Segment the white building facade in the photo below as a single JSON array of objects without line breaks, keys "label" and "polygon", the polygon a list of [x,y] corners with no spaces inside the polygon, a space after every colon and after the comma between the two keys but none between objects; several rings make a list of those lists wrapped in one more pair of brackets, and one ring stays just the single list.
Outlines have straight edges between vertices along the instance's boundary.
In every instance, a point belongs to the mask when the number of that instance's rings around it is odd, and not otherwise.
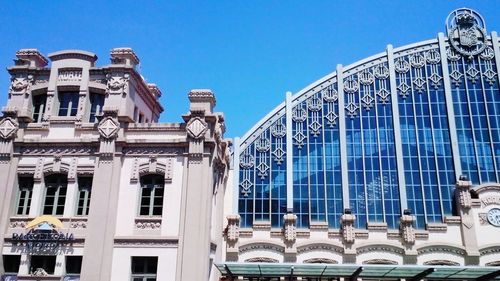
[{"label": "white building facade", "polygon": [[111,64],[100,67],[94,65],[98,57],[87,51],[69,50],[48,54],[50,61],[34,49],[23,49],[16,53],[15,65],[8,68],[12,78],[8,102],[0,122],[0,189],[0,224],[1,274],[5,280],[206,280],[217,271],[211,271],[211,260],[219,260],[222,255],[221,237],[223,217],[222,201],[228,169],[228,142],[223,136],[225,128],[223,114],[213,112],[216,97],[208,90],[194,90],[189,93],[190,106],[183,118],[185,123],[157,123],[163,109],[158,100],[162,93],[156,85],[146,83],[136,70],[139,59],[130,48],[116,48],[111,51]]}]

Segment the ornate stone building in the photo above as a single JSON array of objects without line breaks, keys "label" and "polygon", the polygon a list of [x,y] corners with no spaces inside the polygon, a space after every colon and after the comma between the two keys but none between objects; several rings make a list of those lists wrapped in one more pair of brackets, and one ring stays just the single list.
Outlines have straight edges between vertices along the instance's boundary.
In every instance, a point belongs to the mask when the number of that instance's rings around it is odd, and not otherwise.
[{"label": "ornate stone building", "polygon": [[452,12],[448,18],[446,34],[440,33],[437,38],[397,48],[388,45],[384,52],[344,67],[340,64],[335,71],[294,94],[288,93],[286,99],[234,144],[233,187],[226,193],[227,215],[225,262],[216,265],[228,280],[338,280],[422,279],[491,280],[500,275],[500,242],[500,97],[499,84],[500,62],[500,43],[496,32],[487,33],[485,21],[476,11],[464,8]]},{"label": "ornate stone building", "polygon": [[130,48],[116,48],[111,51],[111,64],[102,67],[96,66],[97,55],[85,51],[67,50],[49,54],[47,59],[35,49],[21,49],[16,54],[15,65],[8,68],[11,78],[8,103],[3,109],[3,116],[0,120],[0,241],[0,276],[5,280],[206,280],[219,272],[210,269],[212,260],[220,261],[222,255],[223,205],[224,189],[229,167],[229,141],[224,138],[225,125],[223,114],[214,112],[215,98],[211,90],[192,90],[188,95],[190,106],[183,123],[157,123],[163,109],[158,100],[162,93],[156,85],[146,83],[136,69],[139,59]]}]

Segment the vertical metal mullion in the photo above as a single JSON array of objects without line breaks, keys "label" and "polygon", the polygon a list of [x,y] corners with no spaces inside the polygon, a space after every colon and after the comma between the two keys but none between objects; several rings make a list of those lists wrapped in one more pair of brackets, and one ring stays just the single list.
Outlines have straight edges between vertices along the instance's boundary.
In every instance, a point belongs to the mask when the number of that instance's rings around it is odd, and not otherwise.
[{"label": "vertical metal mullion", "polygon": [[[253,166],[251,169],[253,169],[253,178],[252,180],[254,188],[253,197],[253,221],[255,224],[256,218],[255,220],[256,212],[256,207],[255,209],[256,201],[256,191],[257,187],[256,176],[257,172],[256,165],[257,161],[255,145],[255,141],[254,140],[253,148],[251,152],[251,154],[254,160]],[[251,149],[253,145],[249,144],[249,147],[246,149]],[[272,151],[272,142],[271,144],[271,153]],[[248,168],[249,174],[250,172],[250,168],[249,170]],[[272,124],[270,127],[270,131],[271,129],[271,128]]]},{"label": "vertical metal mullion", "polygon": [[480,76],[481,90],[483,97],[483,103],[485,107],[486,114],[486,118],[488,130],[488,135],[490,142],[490,146],[493,162],[493,169],[496,182],[498,182],[497,166],[496,159],[496,155],[493,142],[493,137],[492,139],[493,134],[492,132],[490,119],[490,115],[487,102],[485,86],[483,76],[483,71],[481,65],[481,59],[482,58],[478,57],[478,64]]},{"label": "vertical metal mullion", "polygon": [[[324,211],[325,218],[325,222],[329,223],[328,216],[328,197],[327,180],[326,173],[327,175],[326,164],[326,154],[325,133],[325,123],[324,121],[325,117],[324,106],[324,102],[323,98],[320,93],[321,107],[321,113],[319,119],[321,119],[322,129],[322,150],[323,172],[323,176],[324,198],[324,203],[325,213]],[[329,105],[330,104],[326,103],[326,106],[329,110]],[[333,83],[332,86],[330,87],[333,87]]]},{"label": "vertical metal mullion", "polygon": [[[434,132],[434,124],[433,119],[434,115],[432,111],[431,99],[430,94],[428,77],[429,77],[427,69],[427,64],[425,61],[423,68],[424,68],[424,72],[426,84],[427,101],[428,100],[427,104],[429,112],[429,118],[431,129],[430,131],[432,140],[433,154],[435,168],[438,172],[439,169],[437,156],[437,152]],[[442,201],[441,181],[439,175],[440,174],[436,174],[437,186],[440,205],[440,208],[442,217],[442,221],[444,221],[444,209]]]},{"label": "vertical metal mullion", "polygon": [[[239,198],[240,194],[239,190],[240,178],[240,166],[239,162],[240,158],[240,139],[241,138],[237,137],[234,139],[233,164],[233,193],[234,191],[233,198],[233,203],[232,210],[233,214],[238,214],[239,212],[239,207],[238,209],[239,202]],[[271,152],[271,148],[270,146],[270,150]]]},{"label": "vertical metal mullion", "polygon": [[394,141],[396,157],[398,182],[399,189],[400,205],[400,213],[403,214],[404,210],[408,208],[408,200],[405,177],[404,158],[402,145],[401,130],[398,97],[397,93],[396,76],[394,62],[394,54],[392,45],[388,45],[386,49],[388,62],[389,74],[390,91],[391,95],[391,100],[393,123],[393,127]]},{"label": "vertical metal mullion", "polygon": [[442,70],[445,99],[449,132],[450,139],[452,152],[455,175],[456,181],[462,173],[461,159],[460,154],[457,132],[455,114],[453,105],[453,101],[450,78],[447,56],[446,49],[445,38],[443,33],[439,33],[438,36],[439,49],[440,53]]},{"label": "vertical metal mullion", "polygon": [[[379,116],[378,110],[377,105],[378,107],[377,98],[377,88],[376,83],[377,79],[375,79],[373,85],[374,100],[375,116],[375,121],[376,125],[375,128],[373,128],[376,132],[376,137],[378,152],[379,171],[378,172],[380,179],[380,188],[382,203],[381,201],[382,209],[382,221],[386,223],[385,212],[385,200],[384,189],[385,187],[383,178],[382,167],[381,155],[380,135],[379,130],[380,126],[378,118]],[[380,87],[380,79],[378,80],[379,84],[379,89]]]},{"label": "vertical metal mullion", "polygon": [[478,174],[479,182],[480,183],[484,182],[482,180],[480,169],[480,165],[478,153],[476,143],[475,127],[473,121],[472,113],[471,104],[469,97],[469,89],[467,80],[468,78],[468,74],[466,70],[466,65],[465,60],[462,56],[461,60],[462,62],[462,68],[464,75],[464,80],[465,92],[466,94],[464,95],[467,103],[467,107],[469,111],[469,120],[471,127],[471,131],[473,139],[473,144],[474,156],[476,160],[477,166],[476,170]]},{"label": "vertical metal mullion", "polygon": [[[418,167],[420,182],[420,186],[422,194],[422,202],[426,224],[428,221],[427,217],[428,213],[427,209],[424,182],[422,168],[422,161],[420,147],[419,133],[419,129],[420,129],[418,125],[416,108],[415,93],[413,87],[413,74],[411,65],[410,63],[410,68],[409,72],[410,78],[410,88],[412,101],[413,111],[414,126],[415,134],[416,138],[418,163]],[[424,117],[419,117],[422,118]],[[412,167],[413,169],[413,164]]]},{"label": "vertical metal mullion", "polygon": [[293,199],[294,201],[293,192],[293,136],[292,103],[292,93],[287,91],[286,96],[286,148],[286,179],[287,201],[287,212],[293,212]]},{"label": "vertical metal mullion", "polygon": [[348,173],[347,148],[346,136],[345,103],[345,99],[343,87],[343,70],[342,65],[338,64],[336,68],[337,82],[338,104],[338,111],[339,140],[340,156],[341,178],[342,194],[343,208],[350,208],[349,196]]},{"label": "vertical metal mullion", "polygon": [[306,114],[305,127],[306,143],[305,147],[307,151],[306,155],[307,165],[307,172],[308,178],[307,176],[308,194],[308,198],[309,228],[310,226],[312,221],[311,206],[311,182],[310,177],[311,173],[310,168],[310,152],[309,145],[310,147],[309,134],[309,110],[307,102],[307,99],[305,99],[305,103],[306,109],[305,107]]},{"label": "vertical metal mullion", "polygon": [[[365,152],[364,131],[363,122],[363,106],[361,103],[361,97],[362,99],[361,92],[361,86],[359,82],[359,75],[358,78],[358,93],[357,91],[358,96],[358,100],[359,104],[356,105],[359,107],[360,133],[361,145],[361,147],[362,175],[363,173],[363,183],[365,207],[366,222],[368,225],[369,219],[368,197],[366,177]],[[355,100],[355,99],[354,95],[357,93],[350,93],[351,97]]]},{"label": "vertical metal mullion", "polygon": [[[500,87],[500,48],[497,33],[496,31],[492,31],[491,34],[492,48],[493,46],[494,54],[495,64],[497,76],[497,85],[499,85]],[[499,181],[500,173],[500,167],[497,167],[497,171],[499,171],[494,174],[496,174],[497,182]]]}]

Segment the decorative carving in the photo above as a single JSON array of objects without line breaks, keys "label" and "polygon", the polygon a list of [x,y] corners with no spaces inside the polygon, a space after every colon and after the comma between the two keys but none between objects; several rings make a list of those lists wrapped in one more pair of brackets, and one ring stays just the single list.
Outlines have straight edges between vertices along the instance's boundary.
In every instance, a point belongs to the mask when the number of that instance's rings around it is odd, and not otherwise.
[{"label": "decorative carving", "polygon": [[232,243],[236,243],[239,238],[240,233],[239,232],[239,228],[240,216],[238,215],[231,215],[227,216],[227,218],[228,223],[225,232],[226,238],[228,242]]},{"label": "decorative carving", "polygon": [[425,56],[428,63],[433,64],[438,64],[440,61],[440,53],[436,50],[434,49],[427,52],[426,52]]},{"label": "decorative carving", "polygon": [[322,91],[322,96],[324,101],[328,103],[333,103],[337,101],[338,99],[338,94],[337,90],[332,87],[334,86],[330,86]]},{"label": "decorative carving", "polygon": [[286,243],[291,244],[295,242],[297,236],[296,233],[296,224],[297,216],[293,214],[289,213],[284,215],[284,228],[283,232],[284,236],[284,239]]},{"label": "decorative carving", "polygon": [[34,176],[34,181],[36,182],[40,182],[43,176],[43,166],[44,162],[43,158],[39,157],[37,161]]},{"label": "decorative carving", "polygon": [[278,263],[279,261],[275,259],[266,257],[257,257],[253,258],[250,258],[245,260],[244,262],[246,262],[253,263],[251,262],[260,263]]},{"label": "decorative carving", "polygon": [[484,50],[480,55],[481,58],[485,60],[492,60],[494,57],[494,50],[490,47],[489,46],[484,49]]},{"label": "decorative carving", "polygon": [[404,242],[411,245],[415,243],[416,237],[415,229],[414,229],[413,225],[416,220],[417,219],[413,216],[408,214],[405,214],[401,216],[400,221],[400,233],[402,237]]},{"label": "decorative carving", "polygon": [[426,265],[430,265],[445,266],[457,266],[461,265],[457,262],[455,262],[448,260],[430,260],[432,261],[427,261],[422,264]]},{"label": "decorative carving", "polygon": [[447,19],[447,28],[449,41],[455,50],[459,53],[470,58],[484,51],[486,47],[486,32],[484,20],[482,18],[478,13],[470,9],[463,8],[453,11]]},{"label": "decorative carving", "polygon": [[362,85],[369,85],[373,83],[375,79],[374,80],[374,75],[369,71],[365,69],[365,70],[359,73],[359,80]]},{"label": "decorative carving", "polygon": [[108,139],[116,137],[119,129],[119,124],[118,122],[114,120],[114,118],[107,116],[109,117],[106,117],[99,123],[98,128],[100,135],[105,138]]},{"label": "decorative carving", "polygon": [[255,142],[256,150],[259,152],[263,153],[269,151],[270,147],[270,141],[264,136],[262,136]]},{"label": "decorative carving", "polygon": [[10,221],[9,227],[12,228],[25,228],[27,224],[27,223],[31,220],[27,218],[15,219],[11,218]]},{"label": "decorative carving", "polygon": [[322,108],[322,101],[321,99],[316,97],[311,97],[313,98],[308,99],[307,104],[307,108],[311,111],[316,112],[321,110]]},{"label": "decorative carving", "polygon": [[240,167],[244,169],[249,169],[253,167],[254,165],[254,157],[248,153],[245,153],[240,156]]},{"label": "decorative carving", "polygon": [[488,213],[478,213],[478,214],[480,225],[488,225],[487,214]]},{"label": "decorative carving", "polygon": [[247,196],[251,193],[251,189],[253,185],[247,178],[240,183],[241,190],[241,194],[242,193],[244,197],[249,197]]},{"label": "decorative carving", "polygon": [[23,94],[28,92],[33,81],[33,76],[31,75],[26,76],[28,77],[12,77],[11,79],[11,83],[9,91],[12,94]]},{"label": "decorative carving", "polygon": [[292,120],[296,122],[303,122],[305,121],[307,117],[307,113],[306,110],[305,110],[299,106],[297,106],[293,111],[292,116]]},{"label": "decorative carving", "polygon": [[272,135],[277,138],[283,138],[286,134],[286,127],[281,120],[280,118],[274,125],[271,130]]},{"label": "decorative carving", "polygon": [[312,258],[305,260],[302,262],[312,264],[310,263],[317,264],[338,264],[338,262],[334,260],[325,258]]},{"label": "decorative carving", "polygon": [[346,92],[347,93],[352,93],[356,92],[359,88],[359,84],[358,83],[354,78],[353,76],[349,76],[344,82],[344,89]]},{"label": "decorative carving", "polygon": [[470,187],[471,189],[472,184],[470,181],[464,180],[459,180],[456,185],[456,191],[458,202],[460,207],[466,209],[470,209],[472,205],[472,200],[470,192]]},{"label": "decorative carving", "polygon": [[395,265],[399,264],[395,261],[381,258],[377,259],[374,259],[363,261],[362,264],[379,264],[391,265]]},{"label": "decorative carving", "polygon": [[14,119],[10,117],[7,117],[0,120],[0,139],[4,139],[5,140],[10,139],[15,137],[19,126],[15,119]]},{"label": "decorative carving", "polygon": [[76,180],[77,170],[77,158],[74,157],[71,159],[70,166],[68,174],[68,180],[74,182]]},{"label": "decorative carving", "polygon": [[187,124],[186,129],[189,136],[195,139],[201,139],[203,138],[206,131],[207,131],[208,127],[207,123],[202,119],[199,117],[195,117],[191,119],[190,119],[188,123]]},{"label": "decorative carving", "polygon": [[171,157],[170,157],[166,159],[165,170],[165,182],[167,183],[171,183],[173,179],[173,168],[174,170],[173,161],[174,159]]},{"label": "decorative carving", "polygon": [[410,61],[412,67],[419,69],[417,68],[422,68],[425,64],[425,60],[423,56],[420,54],[415,54],[411,56],[410,57]]},{"label": "decorative carving", "polygon": [[383,64],[380,64],[374,67],[374,74],[377,79],[379,79],[383,80],[388,78],[389,76],[389,71],[387,67]]},{"label": "decorative carving", "polygon": [[123,76],[116,74],[113,75],[109,74],[106,75],[107,81],[107,87],[106,91],[111,94],[124,94],[127,87],[130,76],[129,74],[125,73]]},{"label": "decorative carving", "polygon": [[97,150],[96,146],[87,145],[83,146],[64,146],[66,147],[58,146],[53,146],[51,145],[47,146],[43,146],[37,145],[39,146],[20,146],[19,152],[24,155],[53,155],[57,154],[66,155],[90,155],[94,154]]},{"label": "decorative carving", "polygon": [[42,268],[37,268],[30,274],[33,276],[48,276],[49,274]]},{"label": "decorative carving", "polygon": [[151,219],[152,218],[148,218],[146,219],[135,219],[135,225],[136,229],[143,230],[159,230],[161,227],[161,218],[157,218]]},{"label": "decorative carving", "polygon": [[70,225],[70,228],[77,229],[86,229],[87,227],[87,220],[72,220],[69,225]]},{"label": "decorative carving", "polygon": [[409,71],[410,70],[410,66],[409,63],[405,60],[401,58],[400,58],[395,61],[395,68],[396,72],[401,73],[405,73]]},{"label": "decorative carving", "polygon": [[341,216],[341,226],[342,236],[345,243],[354,243],[355,239],[355,229],[354,227],[355,217],[356,216],[349,213],[346,213]]},{"label": "decorative carving", "polygon": [[157,155],[176,155],[181,154],[185,151],[184,150],[183,148],[173,147],[147,147],[141,146],[143,147],[127,147],[122,149],[122,154],[129,156],[141,156],[154,154]]},{"label": "decorative carving", "polygon": [[139,178],[139,161],[137,157],[136,156],[133,160],[132,166],[131,177],[130,179],[131,183],[137,183]]}]

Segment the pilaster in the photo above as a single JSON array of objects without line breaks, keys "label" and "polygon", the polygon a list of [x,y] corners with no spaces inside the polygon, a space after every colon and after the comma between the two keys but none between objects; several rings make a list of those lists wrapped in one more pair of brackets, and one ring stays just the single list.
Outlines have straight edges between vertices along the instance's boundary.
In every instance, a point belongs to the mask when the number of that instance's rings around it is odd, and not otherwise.
[{"label": "pilaster", "polygon": [[213,111],[215,104],[215,98],[211,90],[192,90],[188,95],[190,102],[190,112],[183,117],[186,122],[186,128],[188,147],[186,174],[185,176],[181,204],[180,234],[177,265],[176,280],[206,280],[209,276],[209,260],[211,244],[210,237],[212,206],[212,168],[211,155],[215,149],[209,147],[210,136],[215,126]]},{"label": "pilaster", "polygon": [[85,258],[83,258],[81,280],[87,280],[106,281],[111,279],[111,274],[114,238],[116,224],[118,204],[118,194],[120,182],[121,158],[116,152],[116,146],[115,142],[120,128],[120,124],[117,119],[117,111],[105,111],[104,116],[98,126],[100,136],[100,142],[99,157],[94,174],[92,186],[92,203],[89,211],[87,233],[84,249]]},{"label": "pilaster", "polygon": [[[16,171],[18,163],[18,159],[13,157],[13,141],[17,134],[18,128],[17,119],[15,115],[8,115],[1,118],[0,123],[0,182],[3,184],[0,184],[0,239],[0,252],[2,251],[6,228],[9,222],[13,194],[14,190],[14,186],[17,179],[17,173]],[[0,275],[4,273],[3,263],[3,259],[0,259]]]},{"label": "pilaster", "polygon": [[472,200],[471,196],[470,191],[472,184],[465,176],[461,176],[459,180],[457,181],[456,186],[455,194],[456,198],[457,209],[461,218],[461,229],[463,244],[465,248],[467,255],[465,261],[466,265],[479,265],[479,259],[480,255],[478,245],[477,238],[475,230],[477,226],[473,225],[475,224],[472,209],[471,211],[472,204]]}]

